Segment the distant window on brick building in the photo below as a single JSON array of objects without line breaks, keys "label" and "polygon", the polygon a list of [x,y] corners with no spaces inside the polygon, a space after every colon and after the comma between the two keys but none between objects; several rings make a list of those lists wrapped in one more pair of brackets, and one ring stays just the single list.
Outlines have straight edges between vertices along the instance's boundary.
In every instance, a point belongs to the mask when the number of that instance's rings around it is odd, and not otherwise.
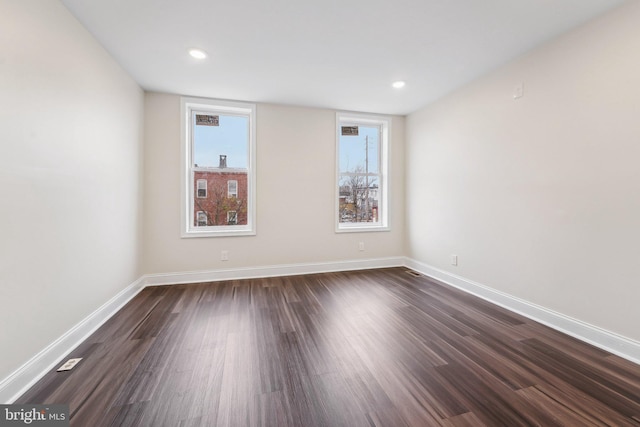
[{"label": "distant window on brick building", "polygon": [[227,196],[230,198],[236,198],[238,195],[238,181],[236,180],[231,180],[227,181]]},{"label": "distant window on brick building", "polygon": [[202,226],[207,226],[208,224],[207,217],[206,213],[202,211],[198,211],[197,214],[197,226],[201,227]]},{"label": "distant window on brick building", "polygon": [[227,214],[227,223],[230,225],[236,225],[237,223],[237,212],[235,211],[228,211]]},{"label": "distant window on brick building", "polygon": [[200,198],[206,198],[207,196],[207,181],[204,179],[201,179],[197,180],[197,197]]}]

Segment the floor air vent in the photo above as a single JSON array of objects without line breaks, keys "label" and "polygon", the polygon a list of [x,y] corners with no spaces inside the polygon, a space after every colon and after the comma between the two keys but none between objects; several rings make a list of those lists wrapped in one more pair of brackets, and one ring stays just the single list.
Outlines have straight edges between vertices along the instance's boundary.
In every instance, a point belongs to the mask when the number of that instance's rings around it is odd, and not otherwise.
[{"label": "floor air vent", "polygon": [[412,276],[417,277],[422,277],[422,274],[419,273],[415,271],[411,270],[406,270],[406,274],[407,273]]}]

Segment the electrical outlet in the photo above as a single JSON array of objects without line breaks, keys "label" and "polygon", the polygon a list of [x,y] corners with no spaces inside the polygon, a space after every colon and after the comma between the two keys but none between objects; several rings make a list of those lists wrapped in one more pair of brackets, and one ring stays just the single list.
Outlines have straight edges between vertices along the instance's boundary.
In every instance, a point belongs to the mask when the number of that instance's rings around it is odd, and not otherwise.
[{"label": "electrical outlet", "polygon": [[227,250],[222,250],[221,253],[221,261],[228,261],[229,259],[229,251]]},{"label": "electrical outlet", "polygon": [[67,371],[71,370],[72,369],[83,359],[81,358],[72,358],[65,362],[62,366],[57,369],[58,372]]},{"label": "electrical outlet", "polygon": [[364,242],[359,242],[358,248],[359,246],[359,251],[364,251],[365,249],[365,247]]},{"label": "electrical outlet", "polygon": [[451,265],[457,266],[458,264],[458,256],[456,255],[451,255]]}]

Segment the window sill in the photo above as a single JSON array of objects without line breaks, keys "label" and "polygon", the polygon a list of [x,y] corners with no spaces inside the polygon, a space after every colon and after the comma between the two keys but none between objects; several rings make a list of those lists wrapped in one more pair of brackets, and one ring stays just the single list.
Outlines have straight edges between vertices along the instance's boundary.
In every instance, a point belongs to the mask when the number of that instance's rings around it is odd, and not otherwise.
[{"label": "window sill", "polygon": [[256,230],[241,229],[241,230],[235,229],[237,230],[214,230],[192,231],[183,231],[180,238],[195,238],[218,237],[224,237],[247,236],[256,236]]},{"label": "window sill", "polygon": [[347,233],[368,232],[386,232],[391,230],[389,226],[364,226],[360,225],[346,226],[338,226],[335,231],[337,233]]}]

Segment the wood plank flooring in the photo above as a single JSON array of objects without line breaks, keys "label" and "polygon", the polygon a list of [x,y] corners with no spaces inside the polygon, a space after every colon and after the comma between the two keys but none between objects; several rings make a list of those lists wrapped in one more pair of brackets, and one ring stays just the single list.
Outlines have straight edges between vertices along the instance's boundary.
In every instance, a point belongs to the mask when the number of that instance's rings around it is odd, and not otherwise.
[{"label": "wood plank flooring", "polygon": [[16,403],[69,403],[72,426],[450,426],[640,426],[640,366],[557,332],[477,298],[423,277],[414,277],[402,268],[146,288],[100,329],[68,356],[85,358],[71,373],[49,373]]}]

